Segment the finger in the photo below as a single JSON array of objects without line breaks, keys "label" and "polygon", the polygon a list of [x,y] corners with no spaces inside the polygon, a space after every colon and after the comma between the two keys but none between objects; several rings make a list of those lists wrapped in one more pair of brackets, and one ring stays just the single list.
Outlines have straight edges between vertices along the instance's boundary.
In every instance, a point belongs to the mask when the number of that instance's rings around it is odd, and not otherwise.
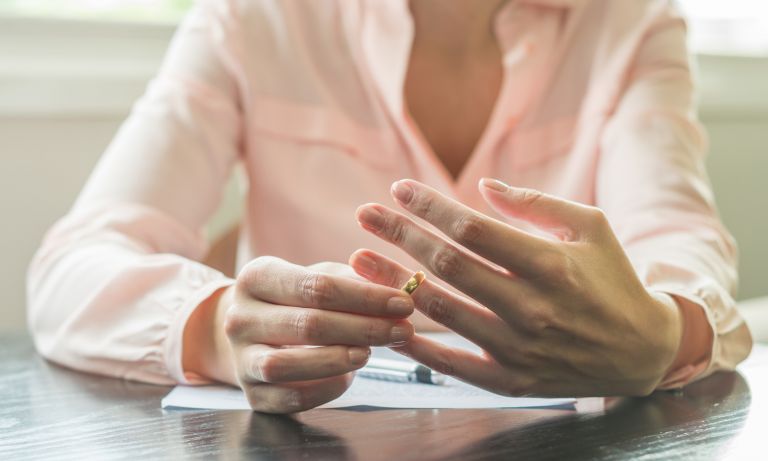
[{"label": "finger", "polygon": [[[433,320],[447,327],[488,351],[499,351],[502,331],[509,335],[510,327],[491,311],[426,279],[412,294],[417,309]],[[357,250],[350,258],[350,266],[370,281],[395,287],[402,286],[411,276],[413,272],[396,262],[384,256],[369,250]]]},{"label": "finger", "polygon": [[243,365],[241,379],[246,382],[282,383],[320,379],[344,374],[358,369],[365,365],[370,355],[370,349],[366,347],[335,346],[278,348],[264,345],[254,345],[247,348],[242,355]]},{"label": "finger", "polygon": [[271,384],[263,383],[252,386],[244,385],[244,391],[253,410],[262,412],[271,413],[294,413],[310,409],[334,400],[343,394],[352,382],[354,376],[350,373],[342,375],[324,379],[285,384]]},{"label": "finger", "polygon": [[533,189],[513,188],[498,180],[487,178],[483,178],[480,182],[479,189],[484,198],[496,211],[505,216],[522,219],[554,234],[563,240],[568,241],[578,240],[582,235],[597,229],[606,222],[602,211],[597,208],[558,198]]},{"label": "finger", "polygon": [[378,204],[368,204],[360,207],[357,212],[357,218],[363,228],[401,248],[420,262],[432,273],[495,312],[510,324],[514,323],[515,313],[532,294],[519,278],[513,277],[505,270],[495,268],[464,250],[449,242],[403,215]]},{"label": "finger", "polygon": [[414,332],[412,324],[406,320],[387,319],[309,308],[264,304],[258,301],[233,305],[229,312],[224,325],[228,336],[238,342],[246,342],[254,344],[266,344],[278,346],[289,345],[327,345],[372,346],[399,345],[410,339]]},{"label": "finger", "polygon": [[526,372],[505,366],[501,367],[491,358],[478,355],[466,350],[450,347],[436,341],[417,334],[407,345],[392,350],[413,359],[440,373],[454,377],[465,382],[499,394],[511,396],[519,396],[530,395],[533,391],[534,380],[530,378]]},{"label": "finger", "polygon": [[542,238],[532,235],[480,213],[444,195],[432,188],[412,180],[401,180],[392,185],[392,195],[401,206],[413,214],[432,224],[451,239],[488,260],[519,274],[531,273],[538,255],[552,250],[553,243]]},{"label": "finger", "polygon": [[398,290],[361,281],[338,275],[322,274],[277,258],[263,257],[252,262],[238,276],[238,289],[257,299],[275,304],[315,308],[386,317],[404,318],[412,314],[414,307],[410,298]]}]

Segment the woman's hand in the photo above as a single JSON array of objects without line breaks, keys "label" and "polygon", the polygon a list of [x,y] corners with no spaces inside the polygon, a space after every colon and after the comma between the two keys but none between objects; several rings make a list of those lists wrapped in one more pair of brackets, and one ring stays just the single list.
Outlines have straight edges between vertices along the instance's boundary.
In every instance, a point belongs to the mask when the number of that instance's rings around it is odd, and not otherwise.
[{"label": "woman's hand", "polygon": [[[434,274],[473,299],[464,298],[427,281],[412,294],[418,310],[481,346],[485,353],[478,356],[417,336],[397,350],[439,371],[501,394],[555,396],[646,395],[654,390],[674,360],[681,336],[681,317],[673,300],[666,295],[649,293],[640,282],[601,210],[567,201],[532,190],[512,188],[495,180],[484,179],[479,186],[486,201],[502,215],[530,222],[555,237],[546,240],[479,213],[416,181],[405,180],[395,183],[391,192],[400,206],[435,226],[449,239],[443,238],[403,215],[379,204],[368,204],[359,208],[357,217],[362,227],[408,252]],[[361,275],[380,284],[398,288],[414,272],[377,253],[363,249],[351,256],[350,265]]]},{"label": "woman's hand", "polygon": [[243,389],[253,409],[273,413],[292,413],[312,408],[337,398],[350,386],[354,371],[366,363],[370,354],[369,346],[401,345],[413,336],[413,326],[405,319],[414,312],[413,300],[400,290],[370,283],[356,278],[347,265],[327,263],[308,267],[298,266],[276,258],[262,257],[253,261],[239,273],[236,284],[220,293],[207,323],[211,332],[210,357],[184,366],[188,370],[210,378],[238,385]]}]

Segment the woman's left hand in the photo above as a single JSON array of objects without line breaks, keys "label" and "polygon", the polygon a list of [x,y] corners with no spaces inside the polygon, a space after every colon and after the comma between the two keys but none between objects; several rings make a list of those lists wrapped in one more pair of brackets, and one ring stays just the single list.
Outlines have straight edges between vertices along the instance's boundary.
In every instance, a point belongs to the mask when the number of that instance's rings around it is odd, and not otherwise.
[{"label": "woman's left hand", "polygon": [[[479,186],[484,199],[500,214],[529,222],[555,237],[551,239],[536,236],[475,211],[414,180],[397,181],[391,190],[395,199],[405,210],[437,227],[447,238],[440,236],[402,214],[378,204],[368,204],[358,208],[357,218],[363,228],[405,250],[435,275],[467,295],[467,299],[426,280],[413,294],[417,308],[429,317],[471,340],[485,351],[480,355],[448,347],[418,335],[398,350],[436,370],[503,395],[574,396],[647,395],[657,387],[675,358],[681,337],[682,319],[674,301],[668,295],[651,293],[642,285],[603,213],[599,209],[556,198],[534,190],[513,188],[495,180],[483,179]],[[350,257],[350,264],[358,273],[374,282],[399,288],[414,272],[375,252],[361,249]]]}]

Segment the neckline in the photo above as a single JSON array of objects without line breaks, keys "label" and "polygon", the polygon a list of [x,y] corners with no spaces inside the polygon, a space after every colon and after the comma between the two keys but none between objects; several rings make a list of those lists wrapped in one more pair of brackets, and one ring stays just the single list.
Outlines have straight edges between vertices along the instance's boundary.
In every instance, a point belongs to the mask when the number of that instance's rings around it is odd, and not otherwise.
[{"label": "neckline", "polygon": [[506,129],[515,119],[515,112],[521,108],[520,103],[509,104],[513,80],[510,68],[531,49],[525,42],[515,43],[509,29],[523,29],[504,24],[509,21],[524,22],[523,13],[511,15],[512,8],[520,5],[515,1],[508,1],[497,10],[492,20],[495,36],[502,55],[502,82],[491,113],[481,134],[458,175],[454,178],[427,140],[420,128],[412,118],[405,103],[405,79],[415,37],[415,24],[406,1],[380,1],[376,2],[366,2],[361,24],[363,56],[369,67],[366,71],[374,83],[374,89],[385,109],[385,113],[397,131],[401,139],[408,148],[407,154],[417,174],[427,175],[426,168],[443,184],[432,184],[455,196],[469,188],[475,189],[475,182],[468,183],[469,179],[476,174],[488,174],[483,171],[478,171],[486,157],[491,154],[491,148],[501,137]]},{"label": "neckline", "polygon": [[487,151],[494,138],[493,134],[499,132],[498,127],[505,118],[503,102],[508,99],[510,88],[510,73],[502,57],[502,77],[498,92],[489,115],[481,133],[455,178],[451,173],[434,148],[427,139],[419,124],[414,120],[406,102],[403,85],[402,117],[407,131],[405,135],[413,138],[420,152],[433,167],[446,184],[451,186],[452,190],[457,191],[463,183],[467,181],[466,177],[474,170],[477,163],[481,161],[483,152]]}]

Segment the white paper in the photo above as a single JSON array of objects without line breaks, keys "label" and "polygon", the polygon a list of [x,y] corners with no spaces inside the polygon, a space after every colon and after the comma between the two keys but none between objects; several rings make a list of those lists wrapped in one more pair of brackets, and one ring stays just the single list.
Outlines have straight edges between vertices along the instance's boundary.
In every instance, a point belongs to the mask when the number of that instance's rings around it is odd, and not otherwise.
[{"label": "white paper", "polygon": [[[338,408],[360,406],[368,406],[388,408],[509,408],[560,407],[573,408],[576,399],[570,398],[549,399],[541,398],[513,398],[500,396],[448,377],[444,386],[416,383],[401,383],[365,378],[357,376],[350,388],[341,396],[319,408]],[[163,408],[217,409],[226,410],[238,409],[249,410],[250,407],[241,389],[225,386],[177,386],[161,402]],[[426,335],[451,346],[477,351],[478,347],[455,334],[443,333]],[[404,360],[409,360],[386,348],[374,348],[373,356],[377,357]]]}]

